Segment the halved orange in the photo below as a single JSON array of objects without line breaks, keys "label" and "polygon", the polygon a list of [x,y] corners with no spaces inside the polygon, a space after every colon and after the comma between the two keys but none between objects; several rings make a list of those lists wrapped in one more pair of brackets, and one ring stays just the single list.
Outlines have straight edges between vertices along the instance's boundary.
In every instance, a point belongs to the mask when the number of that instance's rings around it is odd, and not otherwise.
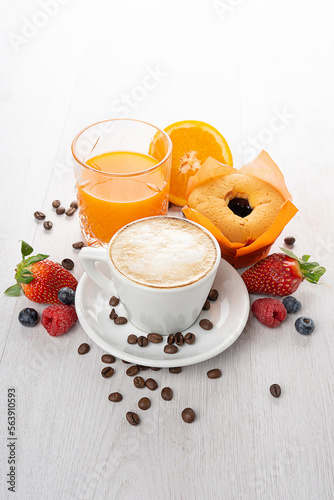
[{"label": "halved orange", "polygon": [[165,128],[165,132],[169,135],[172,141],[173,145],[170,191],[170,201],[175,204],[182,206],[186,205],[186,192],[189,178],[194,175],[206,159],[211,156],[222,163],[232,166],[233,162],[229,146],[223,136],[212,126],[204,122],[193,120],[186,120],[177,122]]}]

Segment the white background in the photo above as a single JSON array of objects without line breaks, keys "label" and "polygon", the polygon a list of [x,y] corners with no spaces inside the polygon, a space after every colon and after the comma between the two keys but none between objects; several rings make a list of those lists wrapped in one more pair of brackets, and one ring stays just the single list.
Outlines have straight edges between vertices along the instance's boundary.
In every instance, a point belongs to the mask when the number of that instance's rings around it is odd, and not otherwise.
[{"label": "white background", "polygon": [[[176,397],[169,404],[162,401],[158,393],[151,393],[152,408],[143,415],[141,427],[130,427],[124,414],[140,397],[124,373],[126,366],[119,361],[112,381],[101,379],[101,350],[93,345],[88,356],[78,357],[77,347],[88,338],[78,325],[66,336],[51,339],[40,325],[30,330],[18,324],[17,315],[30,301],[0,296],[1,326],[0,343],[1,419],[0,462],[0,498],[39,499],[298,499],[333,499],[333,288],[332,256],[334,248],[332,218],[333,208],[334,128],[333,1],[289,0],[154,1],[22,0],[1,0],[1,38],[0,120],[1,200],[0,258],[2,290],[13,283],[14,266],[20,259],[18,240],[24,239],[57,262],[68,256],[76,262],[74,273],[78,279],[82,272],[71,244],[80,238],[78,219],[55,216],[50,204],[58,197],[67,207],[74,197],[74,181],[69,152],[72,138],[81,128],[99,120],[122,116],[142,119],[162,127],[182,119],[200,119],[217,127],[228,140],[237,168],[254,157],[264,147],[281,168],[299,211],[272,249],[277,250],[286,235],[296,236],[295,253],[309,253],[328,268],[322,287],[303,284],[295,295],[303,302],[302,314],[314,318],[317,330],[308,338],[294,331],[292,316],[274,332],[262,326],[252,316],[239,340],[221,356],[172,376],[167,370],[153,373],[160,386],[171,385]],[[14,386],[17,392],[17,494],[7,492],[6,406],[8,388]],[[33,217],[34,210],[43,210],[55,225],[48,233]],[[179,414],[186,405],[194,408],[198,419],[191,425],[184,424]],[[112,405],[106,397],[118,386],[125,397],[120,405]],[[212,382],[205,377],[208,368],[221,367],[223,378]],[[268,392],[272,382],[281,384],[282,396],[275,400]]]}]

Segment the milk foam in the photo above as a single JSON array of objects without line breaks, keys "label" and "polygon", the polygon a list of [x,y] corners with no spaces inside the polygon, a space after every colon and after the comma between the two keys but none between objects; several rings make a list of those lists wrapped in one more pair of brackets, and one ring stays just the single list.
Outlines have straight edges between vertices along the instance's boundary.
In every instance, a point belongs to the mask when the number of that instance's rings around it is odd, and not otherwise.
[{"label": "milk foam", "polygon": [[211,238],[198,227],[184,220],[171,217],[156,217],[131,224],[120,231],[110,248],[110,257],[116,268],[124,275],[135,282],[148,286],[162,288],[180,287],[197,281],[210,272],[216,260],[216,248]]}]

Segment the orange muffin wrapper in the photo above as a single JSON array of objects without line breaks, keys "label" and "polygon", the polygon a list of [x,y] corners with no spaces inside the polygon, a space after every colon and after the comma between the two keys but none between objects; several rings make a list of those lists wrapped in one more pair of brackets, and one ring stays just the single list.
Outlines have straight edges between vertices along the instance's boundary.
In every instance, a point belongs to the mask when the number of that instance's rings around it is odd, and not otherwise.
[{"label": "orange muffin wrapper", "polygon": [[253,242],[249,244],[245,243],[231,243],[222,233],[209,219],[190,207],[186,206],[182,209],[184,214],[188,219],[198,223],[210,231],[219,243],[223,258],[236,268],[246,267],[254,264],[268,255],[271,247],[288,222],[294,217],[298,210],[292,202],[292,197],[285,184],[283,175],[278,167],[266,152],[262,151],[256,159],[238,170],[222,164],[211,158],[207,160],[193,177],[189,179],[187,198],[194,188],[210,180],[229,174],[238,173],[238,172],[255,177],[269,183],[277,189],[282,195],[285,200],[276,218],[268,230]]}]

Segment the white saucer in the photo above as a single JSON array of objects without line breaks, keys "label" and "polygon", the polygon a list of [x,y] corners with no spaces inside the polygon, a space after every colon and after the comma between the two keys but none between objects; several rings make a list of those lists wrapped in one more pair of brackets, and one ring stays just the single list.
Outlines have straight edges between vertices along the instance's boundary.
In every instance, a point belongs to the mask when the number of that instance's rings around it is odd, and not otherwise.
[{"label": "white saucer", "polygon": [[[109,295],[97,285],[84,273],[78,285],[76,292],[76,310],[81,325],[89,337],[106,352],[112,354],[116,357],[132,363],[156,367],[175,367],[195,364],[211,358],[224,351],[235,342],[244,329],[248,318],[250,305],[248,292],[244,283],[235,269],[222,259],[213,287],[218,290],[219,296],[217,302],[211,302],[210,310],[201,312],[199,317],[193,325],[183,333],[191,332],[196,335],[196,342],[191,345],[185,344],[181,346],[176,354],[167,354],[163,351],[167,337],[159,344],[150,343],[145,347],[127,344],[127,336],[132,333],[138,336],[146,334],[128,322],[124,325],[115,325],[109,317],[111,309],[109,305]],[[199,327],[199,319],[208,318],[215,325],[209,332]],[[119,316],[127,316],[121,302],[115,309]]]}]

